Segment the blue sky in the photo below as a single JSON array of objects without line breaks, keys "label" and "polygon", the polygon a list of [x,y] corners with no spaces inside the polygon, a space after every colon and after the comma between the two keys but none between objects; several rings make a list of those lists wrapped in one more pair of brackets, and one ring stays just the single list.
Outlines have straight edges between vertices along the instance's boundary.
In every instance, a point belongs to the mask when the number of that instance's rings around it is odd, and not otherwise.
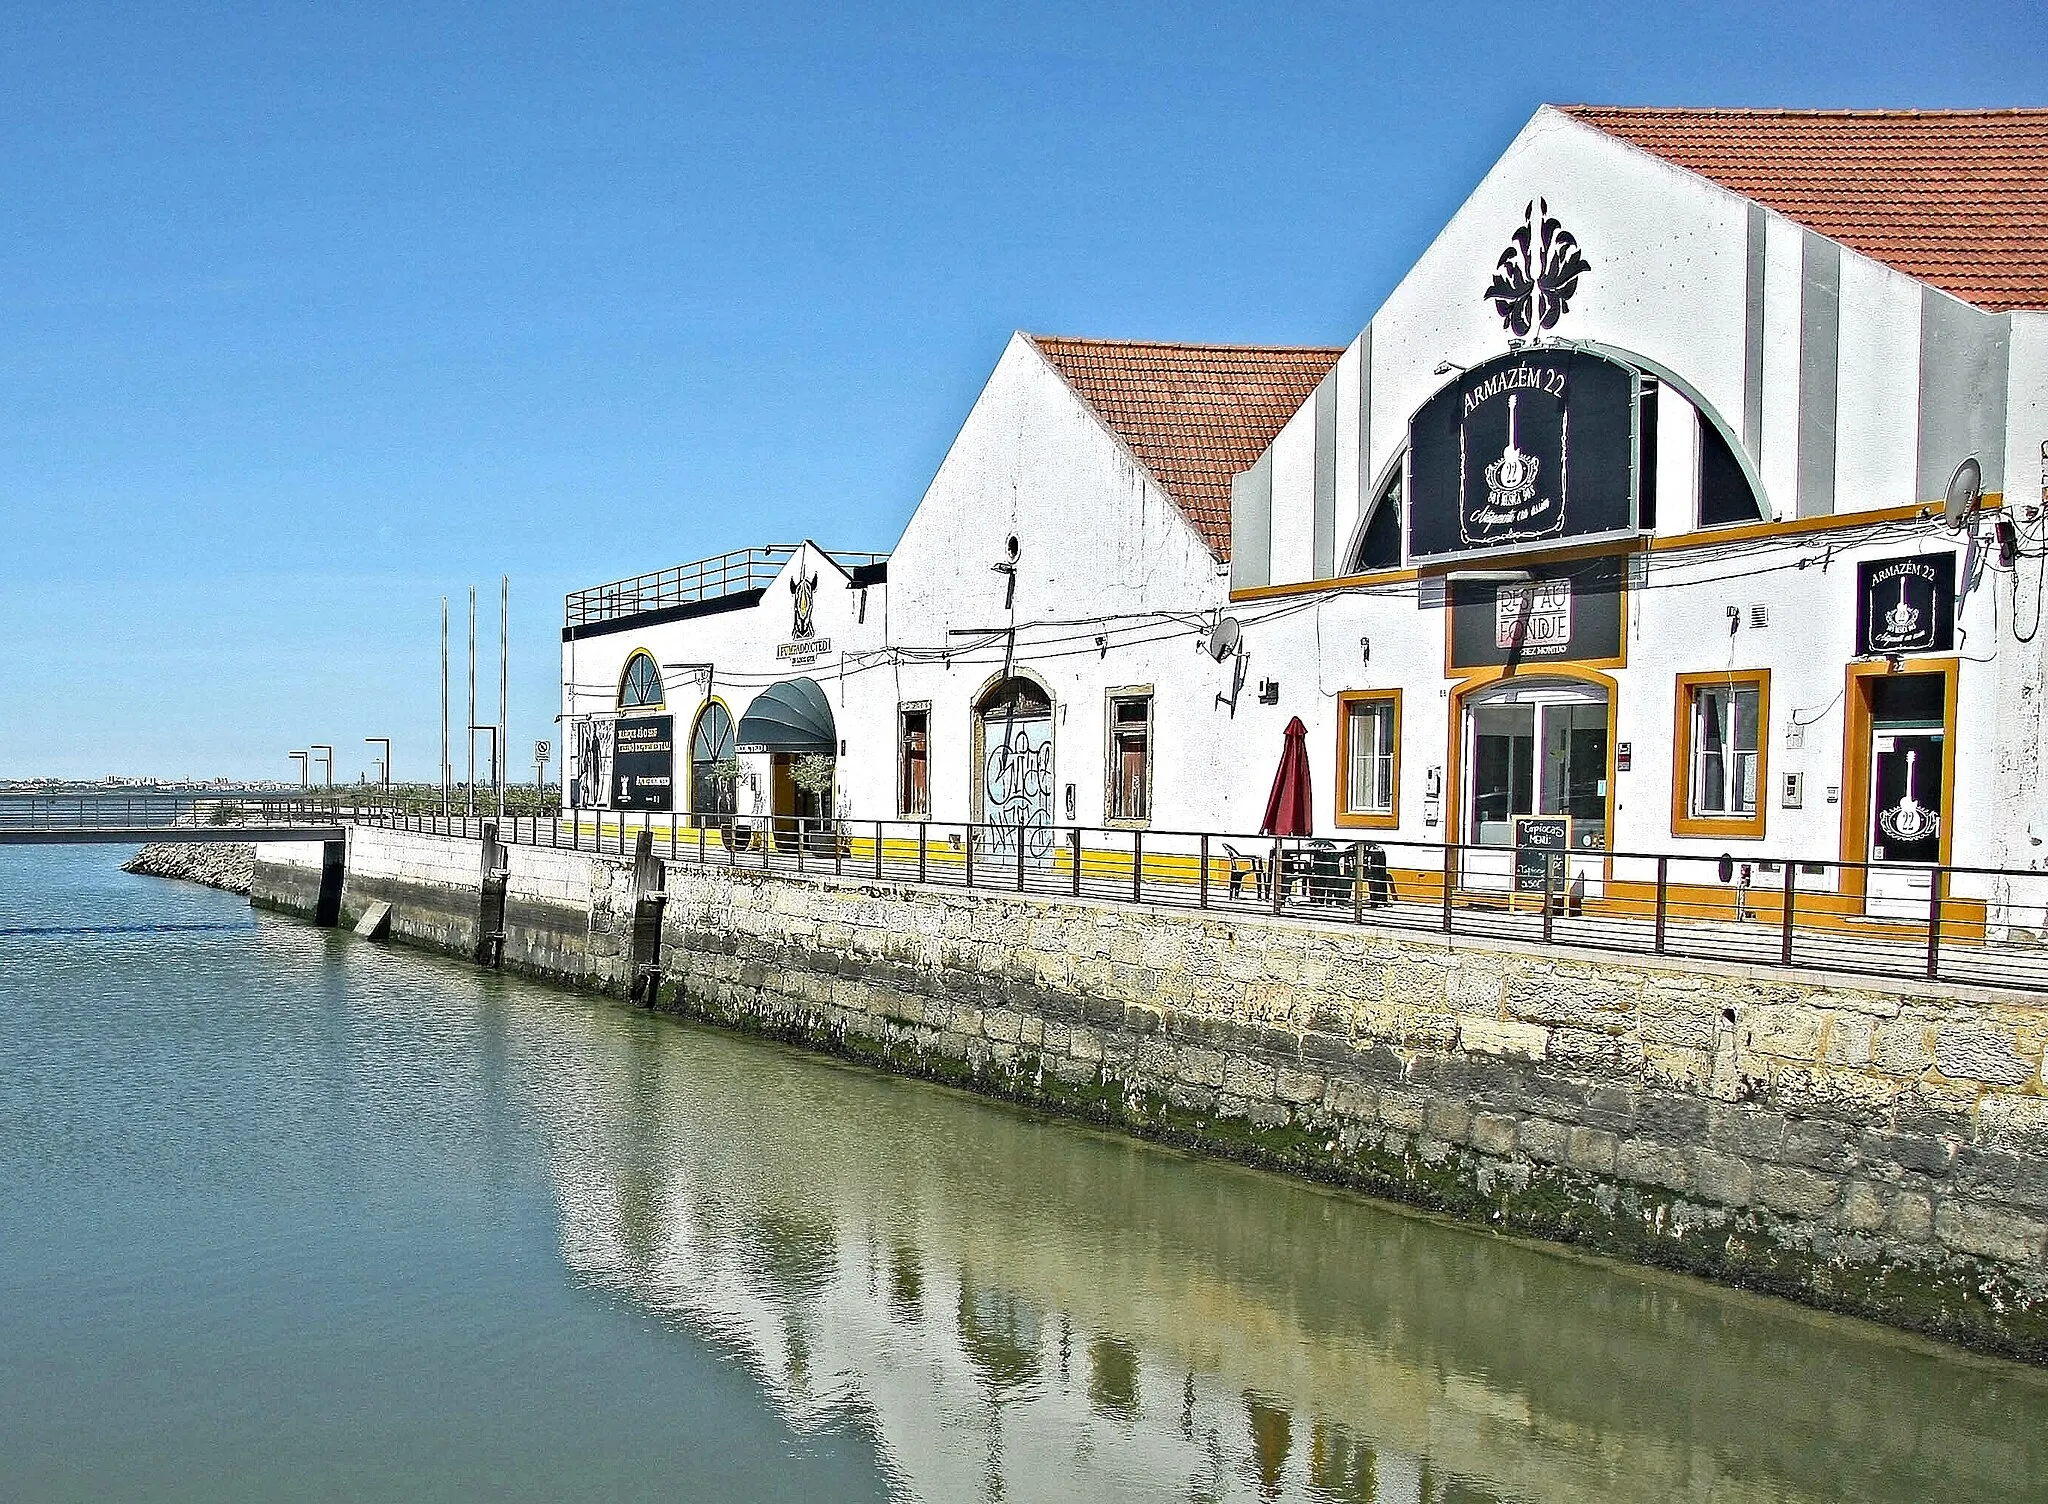
[{"label": "blue sky", "polygon": [[494,638],[497,576],[512,577],[514,767],[555,715],[561,597],[568,589],[748,544],[814,536],[831,547],[890,548],[1011,331],[1287,343],[1345,343],[1540,102],[1829,106],[2040,105],[2048,23],[2040,4],[1362,5],[978,6],[103,5],[16,0],[0,11],[0,774],[293,776],[287,749],[331,742],[343,778],[368,767],[367,734],[395,737],[400,776],[434,776],[440,596],[459,625],[472,582]]}]

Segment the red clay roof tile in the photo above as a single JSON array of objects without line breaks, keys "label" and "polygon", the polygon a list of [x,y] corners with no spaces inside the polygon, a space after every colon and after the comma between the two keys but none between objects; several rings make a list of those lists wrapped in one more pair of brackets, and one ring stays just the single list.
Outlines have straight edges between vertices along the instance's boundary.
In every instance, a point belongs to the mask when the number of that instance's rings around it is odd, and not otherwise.
[{"label": "red clay roof tile", "polygon": [[1210,345],[1028,336],[1051,364],[1157,480],[1221,562],[1230,558],[1230,485],[1232,477],[1253,464],[1337,361],[1341,349]]},{"label": "red clay roof tile", "polygon": [[1570,105],[1561,112],[1730,189],[1865,255],[1990,311],[2048,308],[2048,109],[1933,111],[1825,111],[1629,108]]}]

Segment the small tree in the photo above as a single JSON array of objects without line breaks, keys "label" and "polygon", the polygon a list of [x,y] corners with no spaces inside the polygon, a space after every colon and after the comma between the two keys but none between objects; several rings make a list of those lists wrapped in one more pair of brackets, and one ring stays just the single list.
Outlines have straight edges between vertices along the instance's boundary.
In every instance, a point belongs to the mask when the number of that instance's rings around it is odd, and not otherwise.
[{"label": "small tree", "polygon": [[807,754],[797,759],[792,768],[792,780],[796,787],[805,792],[820,797],[829,795],[836,781],[836,759],[822,754]]}]

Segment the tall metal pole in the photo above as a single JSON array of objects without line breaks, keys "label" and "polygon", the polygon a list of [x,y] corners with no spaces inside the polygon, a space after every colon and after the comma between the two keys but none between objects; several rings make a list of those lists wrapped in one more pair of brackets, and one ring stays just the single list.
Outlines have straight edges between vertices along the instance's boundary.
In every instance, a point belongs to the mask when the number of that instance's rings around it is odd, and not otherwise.
[{"label": "tall metal pole", "polygon": [[[475,727],[476,675],[476,590],[473,584],[469,590],[468,652],[468,706],[467,725]],[[467,736],[466,816],[475,816],[474,786],[475,776],[474,737]]]},{"label": "tall metal pole", "polygon": [[502,825],[504,811],[504,796],[509,766],[508,673],[509,621],[509,576],[501,575],[501,622],[499,693],[499,733],[494,746],[494,783],[496,787],[497,815]]},{"label": "tall metal pole", "polygon": [[449,754],[449,661],[448,638],[448,601],[444,594],[441,605],[441,736],[439,781],[441,793],[441,813],[444,818],[449,814],[449,784],[451,768]]}]

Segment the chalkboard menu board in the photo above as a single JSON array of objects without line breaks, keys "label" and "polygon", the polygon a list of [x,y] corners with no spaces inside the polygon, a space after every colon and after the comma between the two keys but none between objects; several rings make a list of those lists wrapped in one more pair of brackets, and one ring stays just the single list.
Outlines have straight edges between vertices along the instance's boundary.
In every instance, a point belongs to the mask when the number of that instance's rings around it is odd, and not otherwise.
[{"label": "chalkboard menu board", "polygon": [[1546,875],[1554,869],[1550,882],[1561,885],[1564,865],[1561,858],[1570,848],[1570,816],[1519,816],[1514,821],[1515,856],[1514,891],[1542,893],[1546,890]]}]

